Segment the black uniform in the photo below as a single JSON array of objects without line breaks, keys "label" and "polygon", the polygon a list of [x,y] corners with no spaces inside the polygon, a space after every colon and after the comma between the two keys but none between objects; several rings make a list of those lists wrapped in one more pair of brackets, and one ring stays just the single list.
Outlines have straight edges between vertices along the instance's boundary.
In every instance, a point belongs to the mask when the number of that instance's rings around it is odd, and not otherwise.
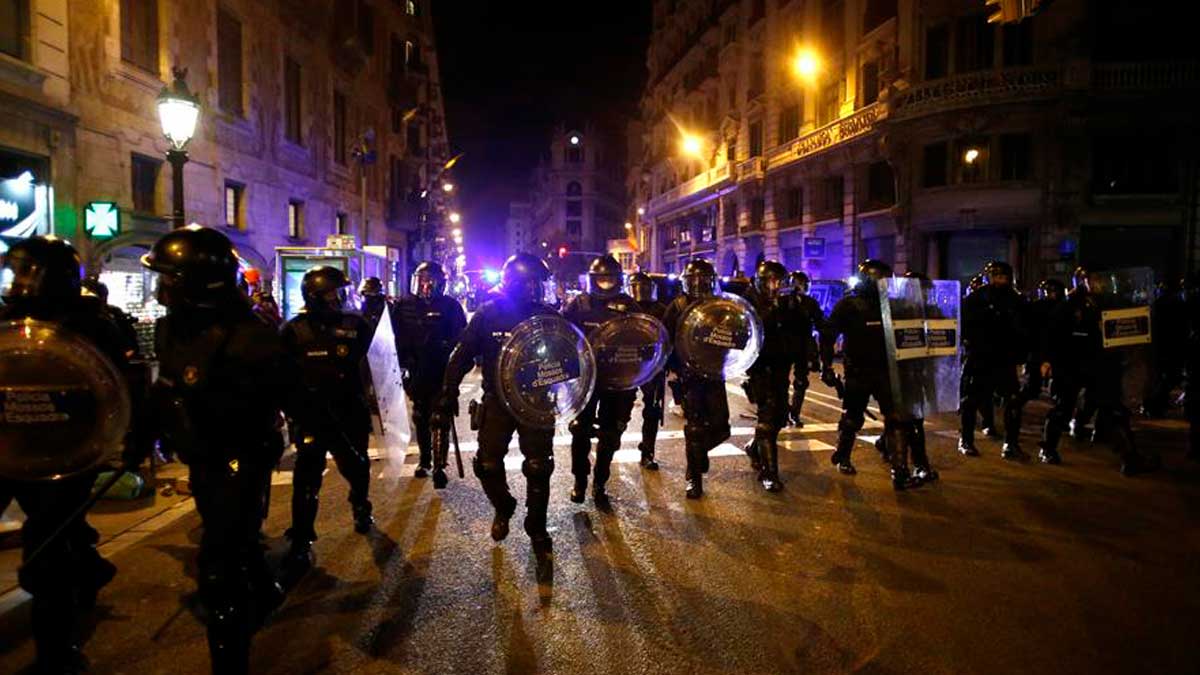
[{"label": "black uniform", "polygon": [[[707,379],[685,368],[674,353],[669,360],[669,367],[676,375],[685,421],[684,429],[686,462],[686,477],[693,485],[702,486],[702,477],[709,469],[708,452],[729,438],[731,434],[728,403],[724,380]],[[663,320],[674,345],[677,336],[679,320],[690,307],[705,301],[705,297],[690,297],[686,294],[680,294],[668,305]],[[703,494],[701,489],[689,492],[689,496]]]},{"label": "black uniform", "polygon": [[445,468],[448,447],[433,448],[431,420],[437,397],[440,393],[449,358],[467,323],[465,313],[458,301],[444,295],[426,299],[411,295],[398,300],[392,315],[401,367],[405,369],[404,389],[413,405],[413,424],[419,449],[419,468],[428,469],[437,464],[438,468]]},{"label": "black uniform", "polygon": [[798,306],[797,343],[797,350],[794,354],[793,373],[793,393],[788,412],[795,426],[803,426],[800,418],[803,404],[809,384],[809,373],[819,369],[819,351],[814,336],[814,331],[820,332],[825,320],[824,314],[818,302],[807,294],[798,292],[793,296]]},{"label": "black uniform", "polygon": [[963,344],[965,356],[962,368],[962,391],[960,405],[961,445],[966,454],[972,454],[976,415],[978,408],[992,406],[993,397],[999,395],[1004,403],[1004,457],[1014,459],[1024,455],[1019,448],[1021,409],[1020,387],[1016,369],[1025,359],[1026,336],[1022,324],[1025,311],[1023,298],[1010,286],[995,286],[987,285],[967,296],[962,311]]},{"label": "black uniform", "polygon": [[749,297],[763,325],[763,343],[757,359],[747,372],[746,390],[750,401],[757,408],[757,420],[751,453],[752,460],[757,458],[760,479],[770,492],[779,489],[778,462],[779,453],[778,438],[781,429],[787,424],[789,411],[788,391],[790,374],[796,363],[803,361],[803,370],[807,373],[807,341],[811,331],[811,323],[797,295],[769,295],[753,291]]},{"label": "black uniform", "polygon": [[1151,307],[1152,317],[1154,383],[1146,397],[1144,408],[1146,415],[1153,417],[1162,417],[1167,413],[1169,396],[1174,387],[1183,382],[1186,357],[1188,350],[1188,332],[1187,309],[1179,288],[1170,284],[1165,284]]},{"label": "black uniform", "polygon": [[370,411],[363,374],[364,364],[373,330],[361,316],[342,312],[309,310],[301,313],[287,323],[281,332],[284,347],[300,381],[289,409],[297,452],[293,477],[292,526],[289,535],[294,547],[306,550],[317,537],[314,527],[327,454],[332,454],[339,471],[350,485],[349,498],[357,521],[370,515],[368,442],[371,428]]},{"label": "black uniform", "polygon": [[479,450],[473,462],[473,469],[490,501],[497,511],[497,520],[493,527],[493,537],[502,540],[507,533],[507,522],[518,504],[509,491],[505,473],[504,459],[514,432],[518,434],[520,450],[524,457],[522,468],[527,484],[525,529],[536,547],[551,547],[546,525],[551,475],[554,468],[553,442],[554,430],[528,427],[519,423],[509,412],[500,399],[495,378],[501,347],[518,324],[535,315],[558,315],[553,309],[541,303],[515,300],[505,297],[485,302],[471,318],[452,353],[446,369],[442,398],[439,404],[443,409],[456,406],[459,384],[479,359],[481,363],[483,396],[478,422]]},{"label": "black uniform", "polygon": [[1041,364],[1048,360],[1044,351],[1052,314],[1062,302],[1061,298],[1041,297],[1028,304],[1026,312],[1025,326],[1028,336],[1026,347],[1027,357],[1025,366],[1026,380],[1022,394],[1022,399],[1027,402],[1039,398],[1044,384],[1040,369]]},{"label": "black uniform", "polygon": [[1143,457],[1137,453],[1131,428],[1129,411],[1122,402],[1122,355],[1119,350],[1104,350],[1101,332],[1101,310],[1095,299],[1087,292],[1074,292],[1052,314],[1046,350],[1051,367],[1053,407],[1046,419],[1041,444],[1041,460],[1055,465],[1061,461],[1057,448],[1062,433],[1066,430],[1080,390],[1086,388],[1088,397],[1097,410],[1097,425],[1112,431],[1114,448],[1122,460],[1122,473],[1131,474],[1152,468],[1157,464],[1156,459]]},{"label": "black uniform", "polygon": [[[638,447],[641,453],[643,466],[656,468],[655,455],[655,447],[658,430],[664,415],[666,375],[665,370],[640,388],[643,406],[642,415],[641,440]],[[652,316],[662,321],[666,311],[666,305],[656,300],[645,302],[638,302],[636,311]]]},{"label": "black uniform", "polygon": [[1189,434],[1188,455],[1191,459],[1200,460],[1200,273],[1193,273],[1193,277],[1189,280],[1185,302],[1185,313],[1187,328],[1187,346],[1185,392],[1185,414],[1189,424]]},{"label": "black uniform", "polygon": [[[113,578],[116,568],[98,554],[95,548],[99,535],[83,518],[78,518],[62,535],[49,544],[33,563],[20,569],[18,580],[21,587],[32,596],[31,626],[36,648],[38,666],[49,672],[69,670],[83,660],[80,651],[79,613],[93,608],[98,590]],[[57,480],[31,482],[0,479],[0,493],[16,500],[26,515],[21,531],[22,560],[28,559],[66,519],[89,499],[97,474],[95,470]],[[27,318],[56,323],[87,340],[106,356],[129,378],[131,371],[128,358],[127,339],[122,330],[98,304],[79,297],[75,302],[61,301],[41,307],[15,304],[0,307],[0,322]]]},{"label": "black uniform", "polygon": [[[589,476],[593,469],[589,460],[593,434],[597,439],[593,483],[593,491],[599,507],[606,507],[607,494],[605,488],[610,475],[612,458],[620,447],[621,437],[628,425],[638,390],[605,392],[595,391],[581,413],[570,423],[572,470],[575,481],[575,488],[571,495],[573,502],[582,503]],[[599,298],[585,292],[572,298],[563,309],[564,317],[576,325],[587,335],[608,320],[639,309],[631,297],[621,293],[609,298]]]}]

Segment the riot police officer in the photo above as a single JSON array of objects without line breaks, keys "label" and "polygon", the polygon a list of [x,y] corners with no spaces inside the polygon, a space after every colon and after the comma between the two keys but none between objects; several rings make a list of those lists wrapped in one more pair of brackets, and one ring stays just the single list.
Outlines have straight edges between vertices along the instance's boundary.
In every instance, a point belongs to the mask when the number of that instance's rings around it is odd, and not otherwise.
[{"label": "riot police officer", "polygon": [[980,406],[991,407],[994,395],[1000,396],[1004,404],[1004,440],[1001,457],[1011,460],[1028,458],[1019,445],[1021,401],[1016,369],[1023,360],[1023,347],[1027,340],[1022,323],[1025,311],[1022,298],[1012,286],[1012,267],[1003,261],[991,261],[984,269],[985,285],[969,295],[963,304],[962,323],[964,358],[962,368],[963,389],[960,404],[960,437],[958,448],[963,455],[978,456],[974,440],[976,413]]},{"label": "riot police officer", "polygon": [[[93,470],[52,480],[33,481],[0,479],[0,493],[16,499],[26,516],[21,533],[24,561],[45,545],[39,556],[19,570],[18,582],[32,597],[31,626],[36,648],[38,672],[80,672],[87,667],[81,651],[80,611],[92,609],[98,591],[112,579],[117,568],[99,556],[94,546],[99,537],[82,516],[73,520],[57,538],[50,535],[87,501],[97,474]],[[128,344],[123,331],[98,304],[81,297],[80,258],[74,248],[64,239],[46,235],[15,242],[4,256],[0,278],[7,277],[0,292],[5,304],[0,307],[0,322],[27,319],[57,323],[67,331],[90,342],[128,377]],[[126,465],[136,465],[142,458],[126,455]]]},{"label": "riot police officer", "polygon": [[[686,495],[690,500],[703,497],[703,476],[709,469],[708,452],[731,436],[727,395],[724,380],[706,379],[691,371],[672,355],[670,366],[676,373],[685,421],[684,432],[686,460]],[[677,297],[668,305],[663,321],[674,343],[679,327],[679,320],[688,309],[713,297],[717,286],[717,276],[711,263],[702,259],[695,259],[687,263],[682,274],[683,294]]]},{"label": "riot police officer", "polygon": [[213,673],[246,673],[251,636],[282,599],[282,591],[266,566],[259,536],[271,473],[283,451],[279,416],[290,386],[281,339],[272,327],[254,314],[246,298],[237,287],[238,258],[229,239],[217,230],[193,225],[166,233],[141,260],[143,265],[159,274],[158,300],[168,311],[157,323],[155,339],[160,368],[153,392],[161,418],[161,436],[189,467],[191,487],[203,525],[198,564],[199,595],[207,611],[207,630]]},{"label": "riot police officer", "polygon": [[1127,476],[1157,469],[1159,464],[1158,455],[1142,455],[1136,448],[1131,427],[1129,410],[1122,403],[1122,384],[1123,366],[1120,351],[1104,349],[1103,344],[1100,297],[1111,290],[1104,275],[1089,271],[1052,315],[1046,349],[1047,360],[1041,365],[1042,377],[1052,377],[1052,395],[1055,405],[1046,418],[1041,442],[1040,461],[1049,464],[1060,464],[1061,457],[1057,450],[1061,435],[1066,429],[1081,388],[1086,388],[1088,397],[1096,408],[1098,427],[1103,421],[1113,434],[1114,448],[1121,460],[1121,472]]},{"label": "riot police officer", "polygon": [[1185,381],[1185,415],[1189,425],[1188,458],[1200,461],[1200,270],[1189,275],[1185,284],[1185,312],[1187,327],[1187,354],[1185,366],[1187,374]]},{"label": "riot police officer", "polygon": [[[839,300],[832,310],[821,334],[822,382],[831,387],[842,387],[843,409],[838,425],[837,445],[830,461],[841,473],[851,475],[857,473],[850,456],[858,433],[865,423],[865,412],[870,398],[874,397],[884,418],[885,446],[892,461],[892,478],[895,489],[904,489],[914,484],[904,460],[911,435],[898,418],[893,402],[878,286],[879,280],[893,276],[890,266],[878,260],[868,259],[859,264],[855,284],[848,295]],[[839,335],[843,336],[844,384],[840,383],[833,368],[834,345]]]},{"label": "riot police officer", "polygon": [[529,254],[518,254],[509,258],[501,270],[501,295],[484,303],[471,318],[449,360],[433,422],[435,428],[447,429],[457,411],[460,382],[480,358],[482,364],[483,401],[479,409],[478,430],[479,450],[473,462],[473,469],[496,512],[491,529],[494,541],[502,541],[509,533],[509,522],[517,506],[506,481],[504,459],[514,432],[518,434],[520,449],[524,457],[522,468],[527,483],[525,528],[540,563],[547,562],[552,551],[552,540],[546,529],[551,475],[554,468],[553,429],[532,428],[518,422],[500,400],[496,378],[501,347],[516,326],[530,317],[541,315],[557,316],[557,312],[543,303],[544,285],[551,275],[543,260]]},{"label": "riot police officer", "polygon": [[[665,370],[650,382],[640,388],[642,396],[642,419],[641,440],[638,446],[641,454],[640,465],[647,470],[657,471],[659,466],[655,458],[655,446],[658,429],[663,419],[665,398],[666,374]],[[657,300],[657,287],[654,281],[648,274],[639,271],[628,277],[629,293],[637,304],[637,310],[662,321],[667,306]]]},{"label": "riot police officer", "polygon": [[1038,284],[1036,300],[1028,304],[1026,325],[1028,334],[1027,357],[1025,366],[1026,382],[1022,392],[1022,399],[1026,402],[1035,400],[1040,396],[1044,383],[1040,370],[1041,363],[1046,360],[1044,352],[1050,318],[1057,307],[1064,299],[1065,289],[1062,283],[1054,279],[1045,279]]},{"label": "riot police officer", "polygon": [[789,277],[786,268],[776,260],[764,260],[758,264],[754,280],[754,288],[750,295],[751,301],[763,324],[763,343],[755,363],[749,368],[746,388],[750,402],[758,408],[754,439],[746,450],[759,470],[759,479],[765,491],[776,492],[782,489],[778,466],[779,462],[778,438],[780,431],[787,422],[789,381],[792,368],[805,351],[808,336],[801,330],[806,318],[797,299],[788,288]]},{"label": "riot police officer", "polygon": [[791,273],[791,287],[800,311],[800,322],[796,327],[802,340],[798,344],[799,349],[796,353],[796,360],[793,367],[793,392],[788,414],[792,425],[799,428],[804,426],[801,416],[802,409],[809,382],[809,373],[819,371],[819,352],[814,335],[814,331],[820,331],[825,319],[823,312],[817,300],[809,295],[810,281],[808,275],[798,270]]},{"label": "riot police officer", "polygon": [[[570,423],[572,467],[574,486],[569,498],[576,503],[583,503],[586,495],[589,473],[593,473],[593,502],[599,510],[607,510],[611,507],[606,485],[611,472],[611,462],[620,445],[622,435],[628,424],[636,398],[637,389],[625,391],[596,391],[581,413]],[[636,310],[634,299],[623,292],[624,274],[619,262],[610,255],[597,256],[589,265],[587,292],[573,297],[563,309],[563,316],[582,330],[585,336],[608,320]],[[597,438],[595,466],[591,467],[589,459],[593,434]]]},{"label": "riot police officer", "polygon": [[466,325],[466,315],[460,303],[445,294],[446,274],[441,265],[435,262],[423,262],[415,268],[411,278],[409,295],[398,300],[392,317],[400,366],[405,369],[404,389],[412,403],[413,423],[419,451],[419,463],[414,475],[422,479],[433,469],[435,487],[443,488],[447,481],[445,470],[448,454],[447,437],[439,436],[435,449],[430,420],[451,353]]},{"label": "riot police officer", "polygon": [[1161,282],[1156,289],[1156,297],[1151,307],[1152,320],[1154,380],[1144,402],[1143,411],[1149,417],[1164,417],[1169,406],[1168,401],[1172,390],[1183,382],[1188,329],[1182,280],[1176,278]]},{"label": "riot police officer", "polygon": [[339,471],[348,482],[355,531],[367,533],[373,523],[371,503],[368,498],[370,465],[368,446],[371,422],[363,369],[371,338],[371,328],[361,316],[344,311],[349,278],[340,269],[320,265],[306,272],[300,285],[306,309],[283,326],[281,333],[285,350],[297,373],[301,386],[293,392],[294,400],[289,409],[297,451],[293,476],[292,525],[288,532],[291,544],[289,555],[289,573],[300,573],[311,563],[311,546],[316,539],[315,524],[327,454],[332,454]]},{"label": "riot police officer", "polygon": [[387,299],[381,279],[372,276],[364,278],[361,282],[358,291],[362,298],[361,315],[367,321],[372,330],[377,326],[387,305]]}]

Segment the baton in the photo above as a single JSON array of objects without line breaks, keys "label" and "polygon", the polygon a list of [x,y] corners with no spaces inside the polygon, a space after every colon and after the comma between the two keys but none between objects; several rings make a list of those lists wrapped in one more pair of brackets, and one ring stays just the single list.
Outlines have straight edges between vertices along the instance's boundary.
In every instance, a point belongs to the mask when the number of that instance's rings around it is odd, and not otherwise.
[{"label": "baton", "polygon": [[464,480],[465,476],[464,468],[455,422],[452,419],[450,427],[451,436],[454,446],[457,467],[459,478]]},{"label": "baton", "polygon": [[[839,399],[844,400],[845,396],[845,383],[841,376],[835,376],[835,381],[833,386]],[[864,408],[864,414],[873,421],[878,421],[878,417],[872,413],[869,409]]]},{"label": "baton", "polygon": [[18,573],[36,561],[48,546],[60,538],[69,526],[94,506],[128,471],[124,466],[119,470],[113,471],[111,476],[94,494],[72,513],[34,550],[21,566]]}]

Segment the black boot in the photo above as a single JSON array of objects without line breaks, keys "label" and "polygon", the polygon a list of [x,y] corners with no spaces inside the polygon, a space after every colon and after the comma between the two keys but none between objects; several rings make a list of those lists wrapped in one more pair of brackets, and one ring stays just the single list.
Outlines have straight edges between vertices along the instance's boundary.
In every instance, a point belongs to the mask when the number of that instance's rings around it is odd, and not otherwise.
[{"label": "black boot", "polygon": [[1062,433],[1061,429],[1053,420],[1048,418],[1043,428],[1042,438],[1040,442],[1039,459],[1043,464],[1056,465],[1061,464],[1061,457],[1058,452],[1057,449]]},{"label": "black boot", "polygon": [[778,444],[774,439],[764,438],[759,440],[759,447],[761,451],[761,467],[759,475],[759,479],[764,489],[768,492],[779,492],[783,486],[778,473]]},{"label": "black boot", "polygon": [[703,497],[703,483],[702,474],[698,472],[689,472],[686,477],[685,490],[686,499],[699,499]]},{"label": "black boot", "polygon": [[758,448],[758,440],[752,437],[748,442],[743,445],[742,449],[749,459],[752,469],[757,471],[762,469],[762,462],[761,455]]},{"label": "black boot", "polygon": [[1149,456],[1143,455],[1135,451],[1130,451],[1122,455],[1121,462],[1120,473],[1126,477],[1130,477],[1141,474],[1148,473],[1158,470],[1161,466],[1161,462],[1157,456]]},{"label": "black boot", "polygon": [[315,556],[311,547],[311,542],[303,538],[293,540],[289,549],[282,562],[280,572],[282,586],[289,590],[295,587],[304,576],[311,570],[315,563]]},{"label": "black boot", "polygon": [[588,478],[585,476],[575,476],[574,481],[574,486],[570,495],[570,501],[579,504],[581,504],[585,502],[588,483]]},{"label": "black boot", "polygon": [[959,452],[965,456],[975,457],[979,455],[979,452],[972,439],[969,439],[964,436],[960,436],[957,448]]},{"label": "black boot", "polygon": [[499,542],[504,540],[507,536],[509,532],[509,522],[515,512],[516,504],[516,500],[510,496],[508,504],[497,507],[491,528],[491,536],[494,541]]},{"label": "black boot", "polygon": [[903,491],[912,488],[921,486],[921,481],[914,478],[907,467],[893,467],[891,470],[891,478],[893,487],[895,491]]},{"label": "black boot", "polygon": [[434,488],[440,490],[446,488],[448,484],[448,478],[444,468],[440,467],[434,470],[432,475]]},{"label": "black boot", "polygon": [[425,478],[429,476],[429,467],[424,465],[418,465],[413,474],[415,478]]},{"label": "black boot", "polygon": [[875,440],[874,447],[879,454],[882,461],[886,463],[890,463],[890,453],[885,435],[881,435]]},{"label": "black boot", "polygon": [[640,466],[645,469],[651,471],[658,471],[660,467],[655,458],[655,454],[652,448],[649,452],[642,446],[641,451]]},{"label": "black boot", "polygon": [[352,505],[354,525],[355,532],[361,534],[365,534],[370,531],[375,522],[372,514],[373,510],[372,503],[368,500],[364,500]]},{"label": "black boot", "polygon": [[1011,461],[1025,461],[1029,458],[1028,454],[1023,451],[1018,444],[1005,442],[1002,447],[1002,451],[1001,455],[1003,459]]}]

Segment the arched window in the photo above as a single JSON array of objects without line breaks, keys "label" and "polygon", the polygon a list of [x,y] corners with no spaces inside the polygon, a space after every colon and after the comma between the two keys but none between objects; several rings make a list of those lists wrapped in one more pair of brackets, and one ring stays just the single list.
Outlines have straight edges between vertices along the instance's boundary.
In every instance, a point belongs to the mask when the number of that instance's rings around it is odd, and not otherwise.
[{"label": "arched window", "polygon": [[582,193],[582,188],[580,183],[576,181],[573,181],[567,184],[566,194],[569,196],[580,196]]}]

